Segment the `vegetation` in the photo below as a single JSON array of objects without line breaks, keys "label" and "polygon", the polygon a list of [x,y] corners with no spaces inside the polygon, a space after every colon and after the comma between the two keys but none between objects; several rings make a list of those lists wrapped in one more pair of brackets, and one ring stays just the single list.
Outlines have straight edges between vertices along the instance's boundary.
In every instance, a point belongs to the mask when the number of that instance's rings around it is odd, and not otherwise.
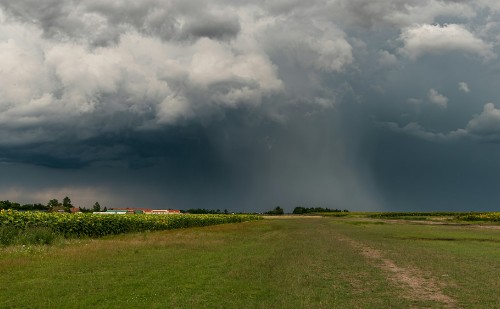
[{"label": "vegetation", "polygon": [[204,226],[227,223],[241,222],[260,219],[261,217],[250,215],[136,215],[110,215],[88,214],[81,213],[77,214],[32,212],[21,212],[9,210],[0,210],[0,226],[4,228],[8,228],[24,230],[28,231],[32,228],[47,228],[58,234],[68,237],[99,237],[112,234],[128,233],[133,232],[162,230],[198,226]]},{"label": "vegetation", "polygon": [[7,209],[26,211],[31,211],[35,210],[41,211],[45,211],[50,210],[48,206],[37,203],[38,204],[26,204],[22,205],[16,202],[12,202],[8,200],[4,200],[6,201],[0,201],[0,210],[9,210]]},{"label": "vegetation", "polygon": [[229,214],[229,211],[226,209],[224,209],[223,213],[220,209],[212,210],[202,208],[199,208],[195,209],[189,209],[185,211],[181,211],[184,213],[197,214],[220,214],[224,213],[225,214]]},{"label": "vegetation", "polygon": [[310,208],[304,207],[298,206],[300,207],[295,207],[293,211],[293,214],[299,214],[318,213],[328,213],[333,212],[337,213],[344,212],[348,212],[348,210],[332,209],[327,208],[315,207]]},{"label": "vegetation", "polygon": [[[270,219],[244,223],[146,233],[109,236],[101,239],[68,240],[60,246],[33,246],[0,248],[0,282],[5,282],[0,291],[0,308],[288,308],[496,308],[500,302],[498,291],[498,271],[500,264],[498,257],[499,230],[460,226],[413,224],[370,224],[372,219],[361,220],[348,218],[296,218],[277,220]],[[443,300],[422,292],[430,288],[434,283],[448,299]],[[408,280],[423,279],[411,281],[412,288],[394,278],[400,271]],[[384,265],[390,262],[394,264],[393,270],[384,269]],[[345,224],[355,220],[357,224]]]},{"label": "vegetation", "polygon": [[283,215],[284,213],[284,209],[279,206],[276,207],[276,208],[270,211],[265,212],[265,214],[270,215]]},{"label": "vegetation", "polygon": [[21,245],[44,245],[53,244],[60,236],[49,228],[45,227],[31,227],[22,229],[17,227],[7,226],[2,225],[0,228],[0,246]]},{"label": "vegetation", "polygon": [[461,214],[456,216],[457,221],[458,220],[469,221],[485,221],[496,222],[500,222],[500,212],[494,212],[490,213],[475,213]]},{"label": "vegetation", "polygon": [[449,221],[479,221],[496,222],[500,222],[500,212],[383,212],[379,213],[372,213],[367,216],[371,218],[392,219],[398,219],[421,220],[431,220],[437,218],[443,218]]},{"label": "vegetation", "polygon": [[[16,202],[12,202],[8,200],[0,201],[0,210],[7,210],[12,209],[10,210],[27,211],[60,211],[69,212],[74,206],[72,203],[70,198],[66,196],[61,203],[58,199],[53,199],[49,200],[47,204],[45,205],[39,203],[31,204],[26,204],[22,205]],[[82,208],[79,209],[82,210]]]}]

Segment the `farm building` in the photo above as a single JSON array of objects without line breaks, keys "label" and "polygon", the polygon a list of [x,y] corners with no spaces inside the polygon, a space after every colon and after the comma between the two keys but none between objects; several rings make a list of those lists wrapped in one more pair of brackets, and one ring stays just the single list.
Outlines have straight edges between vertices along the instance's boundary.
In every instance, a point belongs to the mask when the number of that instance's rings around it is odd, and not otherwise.
[{"label": "farm building", "polygon": [[108,211],[100,212],[93,212],[93,214],[97,214],[112,215],[124,215],[128,213],[127,211],[119,210],[106,210]]},{"label": "farm building", "polygon": [[146,211],[150,211],[150,209],[136,208],[110,208],[111,211],[125,211],[129,214],[142,214],[148,212]]},{"label": "farm building", "polygon": [[112,208],[107,211],[109,212],[124,212],[128,214],[180,214],[181,212],[180,210],[166,209],[160,209],[156,210],[143,208]]},{"label": "farm building", "polygon": [[167,210],[163,209],[161,210],[151,210],[150,212],[146,212],[144,213],[151,214],[180,214],[180,210],[176,210],[168,209]]}]

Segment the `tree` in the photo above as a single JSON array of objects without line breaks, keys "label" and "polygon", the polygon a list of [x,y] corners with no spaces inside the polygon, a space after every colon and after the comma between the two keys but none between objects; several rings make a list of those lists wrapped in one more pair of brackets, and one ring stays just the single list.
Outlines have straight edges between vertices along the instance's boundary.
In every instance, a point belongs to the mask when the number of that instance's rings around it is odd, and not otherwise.
[{"label": "tree", "polygon": [[267,212],[264,214],[275,215],[283,215],[284,213],[284,209],[279,206],[278,205],[275,209]]},{"label": "tree", "polygon": [[95,212],[99,212],[101,211],[101,207],[99,203],[98,204],[97,200],[93,206],[93,211]]},{"label": "tree", "polygon": [[63,203],[62,204],[64,208],[72,208],[73,206],[71,202],[71,199],[70,198],[66,196],[63,200]]},{"label": "tree", "polygon": [[47,203],[47,207],[49,207],[51,209],[55,207],[61,206],[61,205],[57,199],[52,199]]},{"label": "tree", "polygon": [[80,212],[85,213],[92,213],[92,210],[90,209],[79,207]]},{"label": "tree", "polygon": [[293,209],[293,214],[304,214],[306,211],[307,210],[303,207],[297,206],[299,207],[295,207],[294,211]]}]

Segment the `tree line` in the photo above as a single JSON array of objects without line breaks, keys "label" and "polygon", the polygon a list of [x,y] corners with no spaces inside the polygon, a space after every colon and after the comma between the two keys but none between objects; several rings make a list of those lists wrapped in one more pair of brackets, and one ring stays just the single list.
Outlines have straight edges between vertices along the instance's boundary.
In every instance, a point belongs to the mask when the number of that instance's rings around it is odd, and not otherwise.
[{"label": "tree line", "polygon": [[348,212],[348,210],[346,209],[342,210],[338,209],[334,209],[318,207],[312,207],[310,208],[298,206],[299,207],[295,207],[293,211],[293,214],[299,214],[318,213],[337,212]]},{"label": "tree line", "polygon": [[[39,203],[29,204],[31,203],[21,205],[20,203],[16,202],[12,202],[8,200],[0,201],[0,210],[6,210],[10,209],[20,211],[30,211],[63,212],[71,212],[71,209],[76,208],[72,203],[71,199],[66,196],[61,202],[57,199],[50,199],[46,205]],[[106,211],[106,207],[102,208],[98,202],[94,202],[96,203],[90,208],[86,208],[78,207],[79,212],[83,212]]]},{"label": "tree line", "polygon": [[[338,209],[334,209],[318,207],[313,207],[309,208],[300,206],[296,207],[295,207],[292,213],[295,214],[301,214],[318,213],[339,212],[348,212],[347,208],[343,210]],[[284,213],[284,209],[279,206],[278,206],[272,210],[265,212],[265,214],[270,215],[283,215]]]},{"label": "tree line", "polygon": [[229,211],[226,209],[225,208],[222,212],[220,209],[212,210],[207,209],[203,208],[197,208],[195,209],[181,210],[182,213],[199,214],[229,214]]}]

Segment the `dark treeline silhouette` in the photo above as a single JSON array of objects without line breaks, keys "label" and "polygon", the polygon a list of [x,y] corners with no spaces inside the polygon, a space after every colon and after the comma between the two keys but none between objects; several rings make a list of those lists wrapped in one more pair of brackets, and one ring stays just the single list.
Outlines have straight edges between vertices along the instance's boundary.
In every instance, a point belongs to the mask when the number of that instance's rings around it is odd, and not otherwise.
[{"label": "dark treeline silhouette", "polygon": [[222,211],[219,209],[213,210],[205,209],[197,208],[199,209],[195,209],[181,210],[182,213],[199,214],[227,214],[229,213],[227,209],[225,209]]},{"label": "dark treeline silhouette", "polygon": [[317,207],[308,208],[304,207],[295,207],[294,211],[293,209],[293,214],[301,214],[329,212],[348,212],[348,210],[333,209]]},{"label": "dark treeline silhouette", "polygon": [[[46,205],[40,203],[28,204],[21,204],[17,202],[12,202],[8,200],[0,201],[0,210],[5,210],[28,211],[65,212],[71,212],[77,208],[72,204],[72,203],[70,198],[66,196],[61,202],[57,199],[50,199]],[[84,212],[88,212],[99,211],[102,209],[97,201],[92,208],[86,208],[78,207],[77,211]],[[98,209],[95,207],[98,206]]]},{"label": "dark treeline silhouette", "polygon": [[276,208],[270,211],[265,212],[265,214],[270,215],[283,215],[284,213],[284,209],[279,206],[276,207]]},{"label": "dark treeline silhouette", "polygon": [[28,204],[20,205],[22,204],[16,202],[12,202],[8,200],[4,200],[6,201],[0,201],[0,209],[9,210],[7,209],[18,210],[31,211],[35,210],[42,211],[48,211],[49,207],[45,205],[39,203],[33,204]]}]

